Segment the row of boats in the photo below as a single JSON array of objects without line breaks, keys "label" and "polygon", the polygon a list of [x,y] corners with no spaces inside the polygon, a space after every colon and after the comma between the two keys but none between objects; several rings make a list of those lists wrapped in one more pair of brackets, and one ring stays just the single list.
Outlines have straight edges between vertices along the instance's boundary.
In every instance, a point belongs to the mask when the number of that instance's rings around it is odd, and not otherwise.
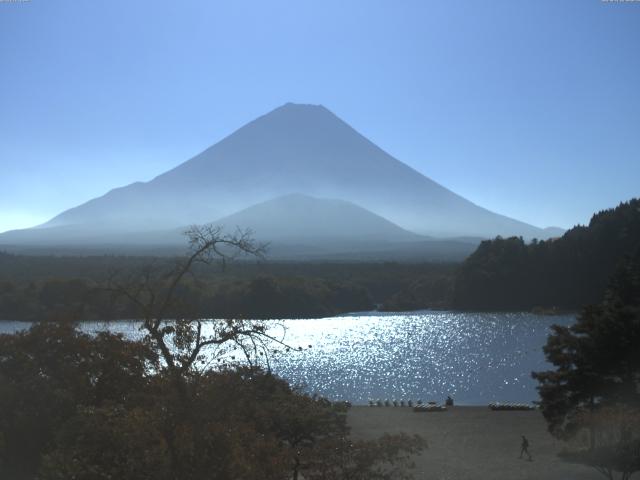
[{"label": "row of boats", "polygon": [[[410,407],[416,412],[439,412],[446,411],[448,406],[453,406],[453,402],[448,400],[445,405],[439,405],[435,402],[430,402],[424,403],[421,399],[414,403],[412,400],[380,400],[382,399],[374,400],[370,399],[368,403],[370,407]],[[488,405],[488,408],[494,411],[528,411],[537,409],[534,405],[519,403],[503,403],[493,402]]]},{"label": "row of boats", "polygon": [[413,411],[418,413],[425,412],[443,412],[447,410],[447,407],[443,405],[438,405],[434,403],[429,403],[427,404],[423,404],[417,405],[413,407]]},{"label": "row of boats", "polygon": [[[382,399],[374,400],[370,399],[368,403],[370,407],[384,407],[382,406],[389,407],[391,406],[396,407],[406,407],[404,406],[412,407],[416,406],[423,405],[422,399],[414,403],[411,399],[406,401],[404,400],[380,400]],[[429,403],[433,404],[436,402],[431,402]]]},{"label": "row of boats", "polygon": [[489,409],[496,411],[527,411],[534,410],[537,408],[534,406],[529,404],[515,403],[489,403]]}]

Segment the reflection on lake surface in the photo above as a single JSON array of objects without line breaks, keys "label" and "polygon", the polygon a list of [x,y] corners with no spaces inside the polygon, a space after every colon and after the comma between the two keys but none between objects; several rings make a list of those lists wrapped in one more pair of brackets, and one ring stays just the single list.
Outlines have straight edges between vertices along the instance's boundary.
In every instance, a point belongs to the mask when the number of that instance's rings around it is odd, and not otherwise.
[{"label": "reflection on lake surface", "polygon": [[[310,320],[283,320],[286,343],[295,347],[302,346],[305,350],[275,357],[272,361],[273,370],[294,384],[304,385],[305,390],[336,399],[345,399],[357,403],[365,403],[370,399],[407,399],[442,402],[449,393],[460,404],[486,404],[492,401],[511,402],[530,402],[538,398],[530,372],[549,368],[541,351],[552,324],[568,325],[574,321],[574,316],[540,316],[527,313],[470,313],[430,311],[392,314],[370,313]],[[98,323],[83,323],[83,330],[93,331],[107,328],[134,337],[140,335],[136,322]],[[22,322],[0,322],[0,332],[7,332],[26,327]]]}]

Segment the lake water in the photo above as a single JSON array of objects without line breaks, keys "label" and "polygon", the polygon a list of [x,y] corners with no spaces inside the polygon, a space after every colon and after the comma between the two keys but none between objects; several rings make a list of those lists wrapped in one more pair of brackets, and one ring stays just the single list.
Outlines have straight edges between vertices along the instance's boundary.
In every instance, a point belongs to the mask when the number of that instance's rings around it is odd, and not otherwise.
[{"label": "lake water", "polygon": [[[541,316],[528,313],[482,313],[426,311],[422,312],[383,314],[376,312],[309,320],[285,320],[278,323],[283,326],[284,340],[293,347],[301,346],[303,350],[277,356],[272,359],[272,369],[292,383],[303,386],[308,392],[364,404],[370,399],[408,399],[441,402],[450,394],[458,404],[486,404],[492,402],[531,402],[538,398],[531,372],[548,369],[542,350],[552,324],[568,325],[574,322],[574,316]],[[90,322],[83,324],[83,330],[94,331],[107,328],[134,337],[140,335],[135,322],[100,323]],[[11,332],[29,325],[21,322],[0,322],[0,332]]]}]

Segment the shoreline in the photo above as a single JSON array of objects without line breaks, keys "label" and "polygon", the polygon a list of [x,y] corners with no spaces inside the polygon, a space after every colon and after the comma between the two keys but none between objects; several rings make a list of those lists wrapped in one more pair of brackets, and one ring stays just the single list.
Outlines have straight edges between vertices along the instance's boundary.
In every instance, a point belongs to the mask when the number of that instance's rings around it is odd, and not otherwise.
[{"label": "shoreline", "polygon": [[[316,316],[305,316],[303,315],[290,317],[246,319],[246,320],[265,321],[275,322],[278,321],[289,321],[298,320],[302,321],[360,317],[387,317],[417,315],[431,313],[477,314],[489,315],[493,314],[497,315],[510,314],[524,314],[542,317],[557,317],[580,314],[580,310],[539,310],[533,309],[529,311],[523,310],[469,310],[442,308],[434,308],[432,309],[422,309],[406,311],[395,311],[375,310],[348,312],[339,313],[334,315],[322,317]],[[101,319],[73,320],[73,323],[111,323],[134,322],[142,321],[142,319],[122,318],[105,320]],[[0,323],[6,322],[27,323],[35,323],[48,320],[6,319],[0,318]],[[221,318],[207,318],[202,321],[219,320],[231,320],[235,318]]]}]

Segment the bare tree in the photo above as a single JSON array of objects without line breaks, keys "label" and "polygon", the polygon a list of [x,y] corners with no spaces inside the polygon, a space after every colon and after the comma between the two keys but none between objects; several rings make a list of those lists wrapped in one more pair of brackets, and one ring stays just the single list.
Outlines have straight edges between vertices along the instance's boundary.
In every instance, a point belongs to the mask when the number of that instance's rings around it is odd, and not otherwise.
[{"label": "bare tree", "polygon": [[189,243],[189,253],[171,268],[164,268],[150,265],[124,279],[121,275],[113,275],[109,282],[109,290],[119,297],[124,297],[136,307],[142,321],[141,329],[145,332],[145,339],[161,355],[165,367],[174,378],[180,394],[185,395],[186,377],[196,369],[198,363],[205,363],[204,350],[208,347],[218,347],[218,356],[224,355],[231,348],[240,349],[249,361],[262,353],[266,359],[268,351],[267,342],[276,342],[284,346],[282,340],[270,335],[264,322],[233,319],[203,322],[199,312],[181,297],[179,290],[186,277],[192,275],[196,265],[219,263],[223,266],[230,260],[243,256],[263,257],[267,246],[254,241],[251,230],[238,230],[233,234],[226,234],[219,225],[192,226],[185,234]]}]

